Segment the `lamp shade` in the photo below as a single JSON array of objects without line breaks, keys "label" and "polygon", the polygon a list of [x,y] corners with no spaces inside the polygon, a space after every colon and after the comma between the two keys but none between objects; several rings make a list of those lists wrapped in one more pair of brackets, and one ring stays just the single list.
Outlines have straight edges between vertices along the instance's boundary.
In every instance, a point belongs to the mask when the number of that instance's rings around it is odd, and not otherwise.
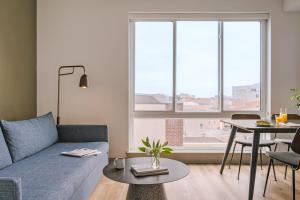
[{"label": "lamp shade", "polygon": [[86,74],[83,74],[80,79],[79,87],[83,88],[87,88],[88,87],[88,83],[87,76]]}]

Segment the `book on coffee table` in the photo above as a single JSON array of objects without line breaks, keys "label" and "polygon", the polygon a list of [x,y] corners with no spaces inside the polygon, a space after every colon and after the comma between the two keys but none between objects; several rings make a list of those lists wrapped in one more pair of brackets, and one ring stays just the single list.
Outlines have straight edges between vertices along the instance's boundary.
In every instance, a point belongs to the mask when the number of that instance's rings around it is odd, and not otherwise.
[{"label": "book on coffee table", "polygon": [[136,176],[139,177],[146,176],[159,175],[168,174],[169,172],[167,168],[163,167],[161,167],[157,169],[155,169],[148,165],[132,165],[131,168],[132,173]]}]

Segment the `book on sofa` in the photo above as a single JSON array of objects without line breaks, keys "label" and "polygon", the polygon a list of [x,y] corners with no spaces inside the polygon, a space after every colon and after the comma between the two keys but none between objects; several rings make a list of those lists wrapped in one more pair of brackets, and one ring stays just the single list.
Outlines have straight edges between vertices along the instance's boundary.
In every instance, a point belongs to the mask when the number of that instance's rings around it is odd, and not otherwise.
[{"label": "book on sofa", "polygon": [[101,151],[95,149],[81,148],[82,149],[77,149],[70,151],[65,152],[61,152],[62,155],[76,157],[80,157],[91,156],[101,154]]},{"label": "book on sofa", "polygon": [[157,169],[152,168],[151,166],[145,165],[132,165],[131,168],[132,173],[136,176],[139,177],[146,176],[159,175],[168,174],[169,172],[167,168],[163,167],[161,167]]}]

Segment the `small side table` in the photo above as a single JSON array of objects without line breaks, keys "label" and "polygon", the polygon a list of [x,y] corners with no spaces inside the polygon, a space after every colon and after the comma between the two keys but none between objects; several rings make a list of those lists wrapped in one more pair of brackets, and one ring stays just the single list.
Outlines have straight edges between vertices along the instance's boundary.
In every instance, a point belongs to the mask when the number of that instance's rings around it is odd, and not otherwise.
[{"label": "small side table", "polygon": [[189,168],[183,163],[175,160],[163,158],[160,159],[160,165],[169,169],[169,174],[153,176],[140,177],[136,177],[132,174],[131,169],[131,165],[144,164],[150,164],[150,157],[141,157],[139,158],[129,158],[125,160],[125,168],[120,170],[114,168],[113,163],[108,164],[103,170],[103,174],[110,179],[118,182],[125,183],[129,184],[129,187],[127,195],[127,200],[163,200],[167,199],[166,196],[163,185],[163,183],[173,182],[179,180],[183,178],[189,174]]}]

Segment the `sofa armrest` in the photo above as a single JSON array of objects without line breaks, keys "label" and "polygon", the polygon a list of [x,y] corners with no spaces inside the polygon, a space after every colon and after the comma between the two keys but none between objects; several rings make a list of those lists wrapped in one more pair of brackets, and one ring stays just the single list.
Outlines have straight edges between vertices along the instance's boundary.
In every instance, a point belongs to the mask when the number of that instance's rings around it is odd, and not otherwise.
[{"label": "sofa armrest", "polygon": [[107,142],[108,140],[108,130],[106,125],[58,125],[57,127],[59,138],[59,142],[90,142],[103,141]]},{"label": "sofa armrest", "polygon": [[21,184],[21,180],[20,178],[12,177],[0,177],[0,199],[15,200],[22,200]]}]

